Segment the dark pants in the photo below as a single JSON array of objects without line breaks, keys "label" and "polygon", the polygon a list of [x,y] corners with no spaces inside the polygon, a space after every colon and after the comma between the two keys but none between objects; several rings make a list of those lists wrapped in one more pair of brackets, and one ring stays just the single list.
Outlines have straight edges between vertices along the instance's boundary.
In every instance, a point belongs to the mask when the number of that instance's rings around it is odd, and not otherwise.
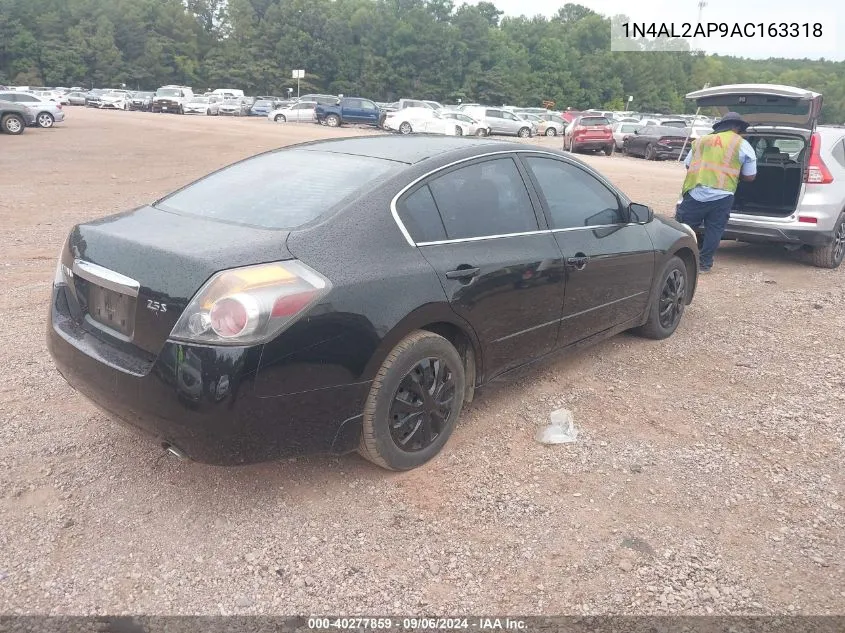
[{"label": "dark pants", "polygon": [[734,196],[730,195],[714,201],[700,202],[686,193],[676,208],[676,220],[697,229],[703,225],[704,229],[703,243],[700,249],[699,262],[702,269],[712,268],[714,255],[719,245],[727,224],[734,200]]}]

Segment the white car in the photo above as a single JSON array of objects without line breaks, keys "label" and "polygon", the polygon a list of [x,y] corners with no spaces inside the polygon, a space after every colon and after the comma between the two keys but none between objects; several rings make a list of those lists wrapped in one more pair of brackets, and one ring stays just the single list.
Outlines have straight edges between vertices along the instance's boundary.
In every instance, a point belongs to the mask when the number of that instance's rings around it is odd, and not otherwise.
[{"label": "white car", "polygon": [[97,106],[101,109],[111,109],[128,110],[129,106],[129,95],[125,92],[114,91],[106,93],[101,96],[99,105]]},{"label": "white car", "polygon": [[315,109],[318,102],[310,101],[299,101],[282,108],[275,109],[268,113],[267,117],[271,122],[281,123],[290,121],[299,122],[311,122],[315,121]]},{"label": "white car", "polygon": [[194,95],[186,101],[183,107],[184,114],[201,114],[211,116],[219,115],[220,99],[216,96],[202,96]]},{"label": "white car", "polygon": [[437,111],[430,108],[411,107],[390,113],[386,118],[383,125],[385,129],[396,131],[404,135],[415,133],[426,133],[461,136],[470,134],[470,124],[460,120],[449,118],[445,118]]},{"label": "white car", "polygon": [[61,104],[62,105],[70,105],[70,101],[67,94],[56,92],[58,91],[34,91],[33,93],[45,100]]},{"label": "white car", "polygon": [[440,114],[442,118],[455,120],[460,122],[466,124],[465,135],[488,136],[490,131],[489,128],[482,124],[463,112],[457,111],[442,111]]}]

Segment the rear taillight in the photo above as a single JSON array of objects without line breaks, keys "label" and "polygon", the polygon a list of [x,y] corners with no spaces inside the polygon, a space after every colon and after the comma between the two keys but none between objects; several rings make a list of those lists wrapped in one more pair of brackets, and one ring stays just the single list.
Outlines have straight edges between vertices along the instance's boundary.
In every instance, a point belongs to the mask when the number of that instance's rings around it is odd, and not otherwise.
[{"label": "rear taillight", "polygon": [[818,132],[811,134],[810,147],[810,153],[808,167],[806,172],[804,182],[812,184],[828,184],[833,182],[833,177],[821,157],[821,150],[820,146],[821,142]]},{"label": "rear taillight", "polygon": [[301,262],[294,260],[234,269],[217,273],[200,290],[188,305],[171,332],[171,339],[200,343],[242,345],[263,342],[270,339],[292,324],[330,291],[332,285],[327,279]]}]

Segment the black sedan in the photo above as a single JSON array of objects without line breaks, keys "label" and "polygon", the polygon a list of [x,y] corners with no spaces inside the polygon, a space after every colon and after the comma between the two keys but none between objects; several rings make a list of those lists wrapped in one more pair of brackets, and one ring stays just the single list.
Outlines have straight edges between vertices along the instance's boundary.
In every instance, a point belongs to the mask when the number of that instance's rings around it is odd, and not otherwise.
[{"label": "black sedan", "polygon": [[627,329],[657,340],[673,334],[697,286],[697,246],[692,230],[632,202],[595,171],[566,154],[518,144],[471,138],[375,136],[309,143],[260,154],[220,170],[145,207],[75,226],[63,246],[54,281],[46,338],[57,367],[70,384],[117,419],[152,434],[170,452],[215,464],[245,463],[304,453],[359,453],[382,467],[401,470],[421,465],[441,451],[475,390],[506,372],[551,353],[598,341]]},{"label": "black sedan", "polygon": [[637,129],[631,134],[625,137],[623,141],[623,152],[629,155],[641,156],[648,160],[678,159],[683,151],[689,151],[689,144],[687,140],[687,130],[669,126],[651,126]]}]

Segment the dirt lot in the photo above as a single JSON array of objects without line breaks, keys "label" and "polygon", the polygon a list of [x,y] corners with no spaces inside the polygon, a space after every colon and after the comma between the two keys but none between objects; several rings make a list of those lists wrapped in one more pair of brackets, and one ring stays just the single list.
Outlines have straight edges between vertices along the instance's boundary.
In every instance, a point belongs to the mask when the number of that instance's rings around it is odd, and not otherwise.
[{"label": "dirt lot", "polygon": [[[67,122],[51,130],[29,130],[21,137],[0,136],[0,228],[7,251],[0,269],[0,360],[0,613],[321,613],[362,614],[480,613],[515,614],[600,613],[845,613],[845,472],[842,467],[845,411],[845,270],[816,270],[777,249],[725,244],[675,337],[661,343],[624,335],[569,357],[559,358],[485,389],[466,413],[443,454],[424,468],[405,474],[385,473],[354,455],[338,459],[319,457],[231,469],[178,462],[150,441],[114,424],[69,388],[54,370],[43,341],[48,293],[58,249],[72,224],[139,205],[224,164],[265,149],[313,138],[362,132],[247,120],[70,109]],[[669,213],[679,188],[682,170],[677,164],[592,155],[587,158],[634,198]],[[535,432],[559,406],[573,409],[580,435],[577,444],[545,448],[534,441]]]}]

